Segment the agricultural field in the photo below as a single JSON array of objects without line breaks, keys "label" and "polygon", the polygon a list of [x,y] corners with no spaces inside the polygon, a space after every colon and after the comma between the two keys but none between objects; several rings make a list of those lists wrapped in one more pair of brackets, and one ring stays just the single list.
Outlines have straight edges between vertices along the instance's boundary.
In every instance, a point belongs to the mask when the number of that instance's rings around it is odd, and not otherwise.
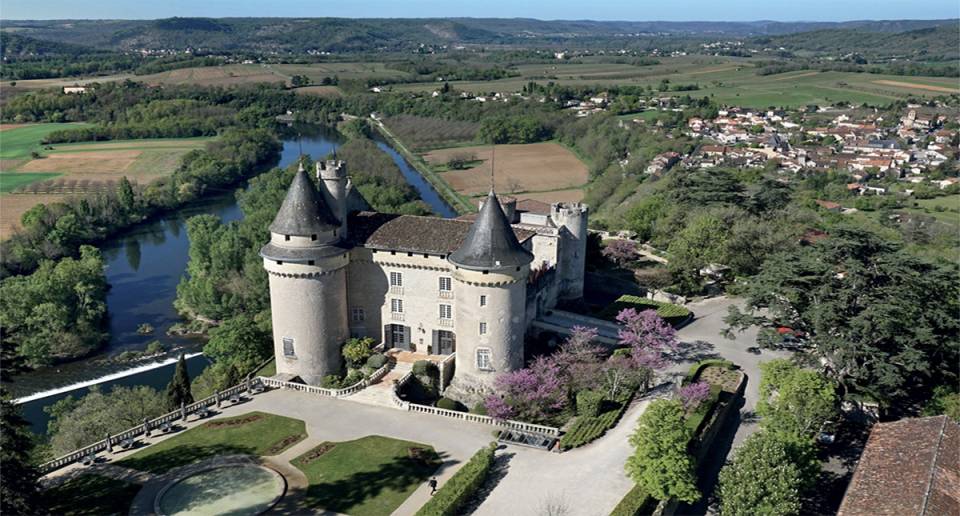
[{"label": "agricultural field", "polygon": [[[495,146],[495,187],[498,192],[517,194],[523,198],[537,198],[544,201],[567,200],[577,197],[575,192],[588,182],[588,168],[569,150],[554,142]],[[473,146],[433,150],[423,155],[424,160],[437,170],[446,169],[446,163],[452,156],[467,155],[480,162],[469,169],[440,172],[439,176],[460,194],[470,196],[485,194],[490,189],[491,158],[494,153],[491,146]]]},{"label": "agricultural field", "polygon": [[327,86],[320,85],[322,86],[309,86],[296,88],[294,92],[298,94],[326,96],[333,96],[338,97],[343,95],[342,91],[337,86],[325,85]]},{"label": "agricultural field", "polygon": [[[112,190],[120,178],[125,176],[132,182],[144,185],[156,179],[173,173],[179,165],[182,156],[192,150],[201,148],[213,138],[131,140],[73,143],[40,146],[40,140],[52,130],[62,129],[66,124],[35,124],[0,132],[0,144],[5,157],[0,163],[4,167],[0,172],[0,239],[5,239],[20,226],[21,215],[36,204],[60,201],[72,195]],[[29,152],[38,152],[40,158],[32,159]],[[6,145],[11,135],[14,145]]]},{"label": "agricultural field", "polygon": [[480,127],[479,123],[409,115],[400,115],[385,119],[384,123],[394,135],[417,152],[422,152],[426,150],[452,146],[473,141]]},{"label": "agricultural field", "polygon": [[[806,70],[765,76],[757,75],[752,62],[743,59],[689,56],[674,58],[661,58],[661,64],[644,66],[611,63],[541,64],[517,66],[522,76],[495,81],[453,81],[450,85],[458,90],[479,93],[520,91],[529,81],[552,82],[570,86],[603,85],[636,85],[657,87],[664,78],[672,85],[698,84],[701,89],[681,92],[663,92],[662,96],[690,95],[696,97],[711,96],[719,102],[750,107],[784,106],[788,107],[839,102],[883,104],[910,96],[934,96],[960,92],[955,79],[942,77],[914,77],[845,72],[822,72]],[[433,91],[436,84],[395,84],[394,90]]]}]

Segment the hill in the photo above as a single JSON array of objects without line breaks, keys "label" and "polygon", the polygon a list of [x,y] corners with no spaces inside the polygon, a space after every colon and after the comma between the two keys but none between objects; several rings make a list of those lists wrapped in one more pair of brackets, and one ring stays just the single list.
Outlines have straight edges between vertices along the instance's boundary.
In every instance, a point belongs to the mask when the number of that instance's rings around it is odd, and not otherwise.
[{"label": "hill", "polygon": [[410,50],[425,45],[469,44],[538,47],[567,45],[609,47],[631,47],[644,44],[644,38],[694,38],[780,36],[802,32],[829,30],[852,30],[859,34],[871,33],[879,35],[945,26],[956,32],[957,20],[899,20],[832,23],[824,22],[658,22],[510,19],[485,18],[383,19],[300,18],[172,18],[159,20],[89,20],[5,21],[3,31],[35,39],[88,46],[118,51],[174,49],[178,50],[284,52],[300,53],[312,50],[334,52],[358,52]]}]

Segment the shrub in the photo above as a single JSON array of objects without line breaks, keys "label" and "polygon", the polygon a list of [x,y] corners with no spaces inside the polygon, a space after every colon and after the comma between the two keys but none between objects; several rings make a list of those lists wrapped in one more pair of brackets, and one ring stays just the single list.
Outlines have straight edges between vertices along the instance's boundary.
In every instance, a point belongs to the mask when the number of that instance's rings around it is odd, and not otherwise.
[{"label": "shrub", "polygon": [[618,504],[611,513],[610,516],[637,516],[652,513],[658,502],[643,489],[639,486],[635,485]]},{"label": "shrub", "polygon": [[437,367],[431,362],[427,360],[419,360],[412,366],[412,371],[415,376],[431,376],[436,372],[438,375]]},{"label": "shrub", "polygon": [[478,402],[478,403],[474,405],[470,412],[474,414],[483,415],[487,415],[486,405],[482,402]]},{"label": "shrub", "polygon": [[480,450],[436,492],[434,496],[417,512],[417,516],[451,516],[462,513],[461,509],[483,484],[493,465],[495,444],[491,445]]},{"label": "shrub", "polygon": [[374,370],[378,370],[386,364],[388,359],[385,355],[380,353],[376,353],[368,358],[366,364],[369,367]]},{"label": "shrub", "polygon": [[148,355],[155,355],[161,353],[165,351],[163,344],[159,341],[156,340],[149,343],[146,348],[145,353]]},{"label": "shrub", "polygon": [[341,381],[341,388],[344,388],[352,386],[361,381],[365,378],[365,374],[362,371],[354,369],[349,371],[345,378]]},{"label": "shrub", "polygon": [[335,374],[331,374],[323,377],[321,381],[321,387],[329,389],[337,389],[341,388],[342,381],[340,376]]},{"label": "shrub", "polygon": [[[578,416],[561,438],[559,444],[562,449],[571,449],[585,445],[601,437],[611,428],[616,425],[628,406],[633,395],[632,390],[612,403],[610,408],[594,417]],[[579,409],[579,394],[578,396],[578,411]]]},{"label": "shrub", "polygon": [[368,338],[350,338],[344,345],[342,349],[342,354],[344,358],[350,366],[355,368],[361,366],[374,353],[371,348],[374,339]]},{"label": "shrub", "polygon": [[436,406],[438,408],[449,410],[453,410],[462,412],[466,412],[468,410],[467,407],[458,401],[443,397],[437,401]]},{"label": "shrub", "polygon": [[576,398],[576,409],[578,416],[585,417],[595,417],[600,415],[603,402],[603,394],[598,392],[589,390],[584,390],[577,393]]}]

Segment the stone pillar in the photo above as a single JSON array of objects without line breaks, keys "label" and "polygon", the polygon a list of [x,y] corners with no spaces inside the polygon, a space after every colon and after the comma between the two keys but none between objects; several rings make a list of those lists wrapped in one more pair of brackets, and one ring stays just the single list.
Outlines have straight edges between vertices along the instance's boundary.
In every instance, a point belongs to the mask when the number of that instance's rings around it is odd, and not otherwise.
[{"label": "stone pillar", "polygon": [[216,406],[218,409],[221,408],[221,398],[219,390],[215,390],[214,394]]},{"label": "stone pillar", "polygon": [[185,402],[181,402],[181,409],[180,407],[182,421],[186,421],[187,419],[187,413],[186,406]]},{"label": "stone pillar", "polygon": [[110,433],[107,433],[106,438],[106,448],[107,452],[112,453],[113,451],[112,442],[112,438]]},{"label": "stone pillar", "polygon": [[144,425],[144,433],[145,437],[150,437],[151,435],[151,429],[149,424],[149,420],[148,418],[144,418],[143,427]]},{"label": "stone pillar", "polygon": [[246,390],[248,394],[252,394],[252,385],[251,376],[247,375],[245,382]]}]

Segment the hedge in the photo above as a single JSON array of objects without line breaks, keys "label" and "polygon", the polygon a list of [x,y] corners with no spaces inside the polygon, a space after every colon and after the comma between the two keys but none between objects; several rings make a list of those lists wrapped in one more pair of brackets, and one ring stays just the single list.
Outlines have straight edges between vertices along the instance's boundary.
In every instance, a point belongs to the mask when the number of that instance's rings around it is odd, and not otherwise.
[{"label": "hedge", "polygon": [[609,305],[596,315],[605,320],[615,321],[618,313],[624,309],[631,308],[642,310],[654,309],[659,316],[672,325],[676,325],[681,323],[687,319],[691,314],[690,310],[682,306],[648,299],[631,295],[622,295],[615,301]]},{"label": "hedge", "polygon": [[458,401],[448,398],[442,397],[436,402],[436,407],[438,408],[463,412],[467,412],[468,408],[464,405]]},{"label": "hedge", "polygon": [[691,431],[695,439],[700,434],[701,427],[708,418],[713,412],[718,403],[722,389],[720,385],[711,385],[709,397],[701,402],[699,406],[685,419],[685,424]]},{"label": "hedge", "polygon": [[586,417],[596,417],[600,415],[604,399],[603,393],[590,390],[584,390],[576,393],[576,411],[579,416]]},{"label": "hedge", "polygon": [[460,513],[460,509],[464,506],[484,483],[494,463],[494,451],[497,443],[491,443],[491,445],[480,450],[435,493],[426,504],[417,511],[416,516],[453,516]]},{"label": "hedge", "polygon": [[560,447],[565,450],[583,446],[601,437],[616,424],[629,405],[633,395],[633,390],[618,399],[613,401],[618,405],[594,417],[578,416],[560,440]]},{"label": "hedge", "polygon": [[639,486],[635,485],[624,497],[618,504],[611,513],[610,516],[637,516],[649,514],[653,512],[659,502]]}]

